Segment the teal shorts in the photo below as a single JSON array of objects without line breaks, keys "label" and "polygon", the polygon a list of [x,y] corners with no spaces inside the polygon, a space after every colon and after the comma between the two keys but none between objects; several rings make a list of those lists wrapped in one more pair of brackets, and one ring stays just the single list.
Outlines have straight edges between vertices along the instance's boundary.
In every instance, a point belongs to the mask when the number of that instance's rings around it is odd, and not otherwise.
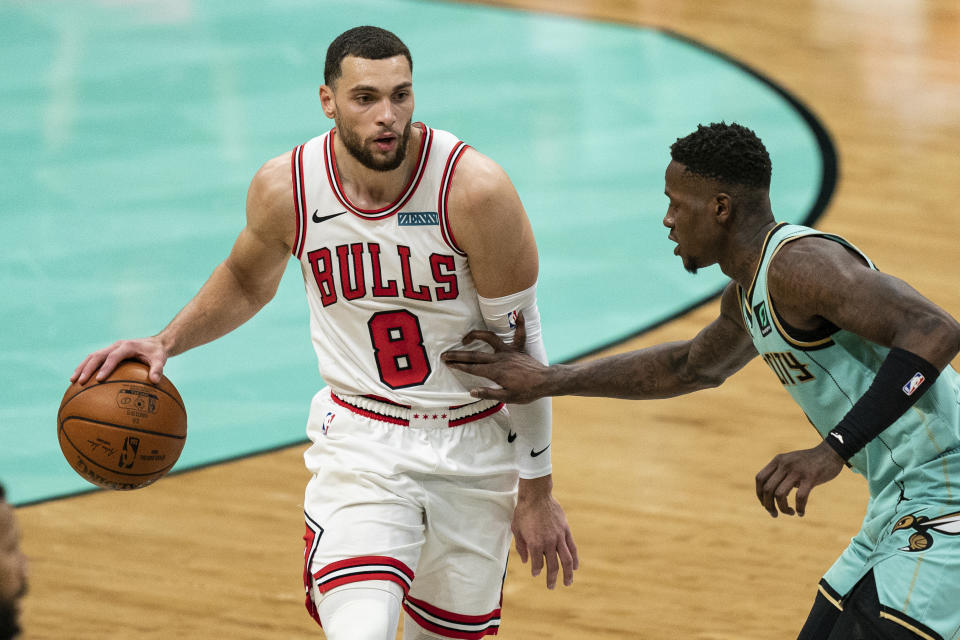
[{"label": "teal shorts", "polygon": [[[844,598],[869,570],[873,569],[881,611],[881,616],[910,629],[919,637],[937,640],[960,640],[960,501],[952,495],[960,492],[960,474],[956,474],[958,485],[954,488],[925,478],[921,485],[902,485],[889,488],[897,497],[882,494],[870,502],[863,526],[845,551],[825,575],[820,590],[837,606],[842,608]],[[936,461],[942,471],[947,465],[946,458]],[[953,466],[958,456],[950,455],[949,466]]]}]

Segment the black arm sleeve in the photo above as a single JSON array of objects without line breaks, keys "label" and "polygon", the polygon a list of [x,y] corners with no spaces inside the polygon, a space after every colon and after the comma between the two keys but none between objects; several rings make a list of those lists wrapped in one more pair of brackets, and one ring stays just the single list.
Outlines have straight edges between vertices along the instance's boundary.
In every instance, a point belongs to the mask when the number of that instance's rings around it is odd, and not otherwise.
[{"label": "black arm sleeve", "polygon": [[910,352],[894,347],[879,368],[873,382],[864,394],[828,435],[826,441],[844,460],[848,460],[870,441],[877,436],[907,411],[935,381],[940,371],[926,360]]}]

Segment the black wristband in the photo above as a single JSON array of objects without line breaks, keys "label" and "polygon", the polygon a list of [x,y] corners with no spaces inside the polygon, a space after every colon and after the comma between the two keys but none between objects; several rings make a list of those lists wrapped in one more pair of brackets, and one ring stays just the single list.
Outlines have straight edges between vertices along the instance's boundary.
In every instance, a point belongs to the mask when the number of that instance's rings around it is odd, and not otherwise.
[{"label": "black wristband", "polygon": [[827,443],[846,461],[893,423],[911,407],[935,381],[940,371],[925,359],[910,352],[894,347],[879,368],[871,385],[826,438]]}]

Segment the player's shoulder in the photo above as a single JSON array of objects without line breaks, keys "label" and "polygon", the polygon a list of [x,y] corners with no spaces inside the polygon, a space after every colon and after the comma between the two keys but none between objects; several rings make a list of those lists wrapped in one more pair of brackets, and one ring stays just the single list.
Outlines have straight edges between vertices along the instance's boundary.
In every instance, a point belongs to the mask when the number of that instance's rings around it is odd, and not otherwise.
[{"label": "player's shoulder", "polygon": [[471,148],[464,153],[452,180],[449,202],[449,214],[453,231],[463,249],[470,253],[467,245],[472,243],[472,237],[518,233],[525,223],[525,213],[517,191],[503,168],[492,159]]},{"label": "player's shoulder", "polygon": [[800,237],[783,244],[771,260],[767,272],[767,287],[774,297],[783,300],[795,299],[803,302],[808,299],[821,298],[826,290],[833,291],[856,286],[863,269],[870,270],[864,258],[833,236],[818,233]]},{"label": "player's shoulder", "polygon": [[251,190],[255,189],[269,193],[281,190],[289,192],[291,188],[291,158],[293,151],[288,151],[265,161],[255,173],[251,182]]},{"label": "player's shoulder", "polygon": [[514,188],[505,170],[495,160],[470,147],[463,152],[456,169],[456,176],[453,186],[465,195],[475,198],[488,198],[497,196],[501,191]]},{"label": "player's shoulder", "polygon": [[266,161],[255,173],[251,181],[247,196],[247,220],[256,227],[272,228],[283,237],[292,236],[295,223],[295,207],[292,188],[291,157],[292,151],[288,151]]},{"label": "player's shoulder", "polygon": [[248,204],[253,203],[272,209],[280,207],[285,209],[293,207],[292,193],[291,150],[266,161],[256,172],[251,181],[248,197]]},{"label": "player's shoulder", "polygon": [[786,278],[792,274],[823,275],[835,271],[847,272],[851,266],[858,265],[866,266],[863,258],[840,238],[823,232],[815,232],[807,235],[788,239],[782,243],[771,260],[767,271],[776,278]]}]

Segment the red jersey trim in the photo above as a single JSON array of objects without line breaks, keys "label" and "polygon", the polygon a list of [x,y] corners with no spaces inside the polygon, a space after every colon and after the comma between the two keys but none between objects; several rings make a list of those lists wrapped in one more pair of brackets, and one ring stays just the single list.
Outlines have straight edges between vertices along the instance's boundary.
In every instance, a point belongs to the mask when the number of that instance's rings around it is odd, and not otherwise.
[{"label": "red jersey trim", "polygon": [[456,167],[463,154],[470,146],[460,140],[448,157],[442,178],[439,193],[438,209],[440,221],[441,234],[445,242],[453,251],[462,256],[466,256],[465,252],[458,246],[449,223],[448,204],[451,182]]},{"label": "red jersey trim", "polygon": [[324,160],[328,181],[332,191],[339,202],[349,211],[362,218],[370,220],[379,220],[392,216],[408,202],[415,192],[423,177],[432,145],[433,131],[427,125],[417,122],[414,126],[418,125],[422,126],[423,134],[418,154],[418,164],[407,185],[396,201],[384,208],[373,210],[362,209],[352,204],[347,197],[342,187],[336,165],[333,140],[336,128],[328,132],[324,141]]},{"label": "red jersey trim", "polygon": [[291,157],[291,171],[296,218],[296,234],[291,253],[299,259],[302,253],[305,242],[307,223],[302,160],[304,145],[300,145],[293,150]]}]

